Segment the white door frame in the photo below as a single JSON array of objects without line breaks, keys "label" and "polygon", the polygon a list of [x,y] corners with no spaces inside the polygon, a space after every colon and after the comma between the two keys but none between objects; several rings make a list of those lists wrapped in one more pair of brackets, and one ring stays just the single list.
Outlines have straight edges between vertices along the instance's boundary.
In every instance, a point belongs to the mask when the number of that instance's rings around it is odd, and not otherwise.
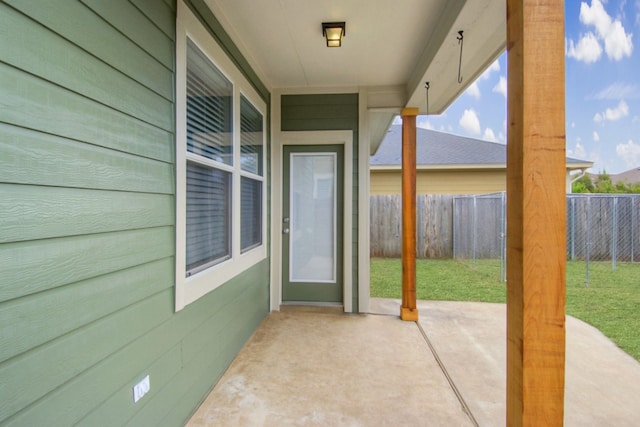
[{"label": "white door frame", "polygon": [[345,312],[352,312],[352,216],[353,160],[352,145],[353,131],[301,131],[299,132],[280,132],[276,140],[272,140],[272,162],[271,247],[271,311],[278,311],[282,301],[282,264],[281,260],[282,252],[282,208],[283,186],[282,165],[283,145],[343,145],[344,149],[343,230],[343,235],[337,237],[343,241],[343,303]]},{"label": "white door frame", "polygon": [[[343,272],[343,297],[344,311],[349,313],[354,311],[353,302],[353,282],[352,278],[353,262],[352,230],[353,224],[353,132],[349,130],[345,131],[281,131],[281,96],[284,92],[280,90],[273,90],[271,96],[271,166],[270,270],[270,311],[279,311],[282,300],[282,203],[283,190],[282,165],[283,146],[288,144],[303,145],[342,144],[344,148],[344,233],[342,237],[344,246],[343,255],[344,259]],[[369,145],[367,98],[367,89],[359,89],[359,100],[358,165],[359,169],[358,196],[358,221],[359,225],[358,236],[358,308],[360,312],[368,312],[370,295],[369,282]],[[344,90],[323,88],[318,93],[340,93]],[[316,93],[309,89],[302,91],[294,90],[290,93],[305,94]]]}]

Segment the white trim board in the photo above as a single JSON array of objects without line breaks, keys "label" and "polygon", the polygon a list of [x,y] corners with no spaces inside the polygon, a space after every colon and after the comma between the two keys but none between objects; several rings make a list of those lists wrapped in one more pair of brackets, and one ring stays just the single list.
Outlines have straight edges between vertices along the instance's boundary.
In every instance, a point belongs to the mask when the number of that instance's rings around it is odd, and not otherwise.
[{"label": "white trim board", "polygon": [[271,238],[271,311],[279,311],[282,300],[282,264],[281,260],[282,248],[282,188],[283,184],[282,173],[282,158],[284,145],[325,145],[336,144],[344,146],[344,189],[343,193],[344,201],[343,224],[343,303],[345,312],[353,312],[352,298],[353,294],[352,267],[352,240],[353,162],[353,131],[302,131],[280,132],[280,94],[272,94],[272,154],[271,158],[272,174]]},{"label": "white trim board", "polygon": [[359,179],[358,186],[358,306],[359,312],[364,313],[369,312],[370,298],[370,153],[370,141],[371,137],[368,107],[368,100],[369,96],[368,89],[364,88],[359,92],[359,121],[358,125],[359,131],[358,151],[359,155],[358,160]]},{"label": "white trim board", "polygon": [[[227,282],[243,271],[267,258],[267,237],[266,226],[262,229],[262,244],[243,253],[240,248],[240,221],[233,221],[231,230],[232,252],[230,259],[208,268],[189,277],[185,277],[186,248],[186,160],[188,156],[186,149],[186,63],[187,38],[193,41],[208,58],[233,84],[234,110],[234,155],[234,166],[221,168],[233,171],[232,211],[235,215],[241,210],[240,192],[241,176],[251,176],[240,168],[240,96],[245,97],[263,115],[263,131],[266,135],[267,111],[265,103],[241,72],[183,2],[178,0],[176,27],[176,206],[176,232],[175,311],[179,311],[189,304]],[[252,176],[262,181],[263,196],[267,193],[267,179],[266,156],[263,156],[263,176]],[[266,225],[266,198],[262,199],[262,223]]]}]

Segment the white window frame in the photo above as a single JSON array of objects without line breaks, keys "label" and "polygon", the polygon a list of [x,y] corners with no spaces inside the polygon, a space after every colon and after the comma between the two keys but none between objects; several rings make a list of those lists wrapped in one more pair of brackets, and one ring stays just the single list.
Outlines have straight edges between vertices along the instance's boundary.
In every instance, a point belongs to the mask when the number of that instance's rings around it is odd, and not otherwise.
[{"label": "white window frame", "polygon": [[[266,128],[267,124],[266,104],[249,82],[226,55],[222,49],[183,2],[178,1],[176,36],[176,265],[175,292],[175,310],[179,311],[186,306],[225,283],[242,272],[266,258],[267,254],[266,242],[267,216],[266,208],[267,192],[266,180],[267,172]],[[187,36],[233,84],[233,166],[228,168],[232,171],[231,246],[231,257],[226,260],[190,276],[186,278],[186,167],[188,156],[186,142],[186,68]],[[240,133],[240,98],[241,94],[263,115],[263,139],[262,176],[249,173],[241,170]],[[241,179],[242,175],[262,182],[262,243],[241,254],[241,231],[240,227],[241,199]]]},{"label": "white window frame", "polygon": [[[238,248],[243,255],[260,246],[266,247],[266,229],[267,225],[266,220],[266,201],[267,197],[266,190],[266,159],[267,155],[266,136],[266,122],[267,118],[264,110],[257,107],[251,97],[247,95],[243,89],[240,89],[240,95],[237,100],[238,106],[237,112],[238,120],[237,132],[238,136],[238,143],[237,150],[238,156],[236,159],[238,163],[237,167],[240,175],[239,182],[240,186],[242,177],[257,181],[262,181],[262,220],[261,229],[262,233],[261,242],[257,245],[250,246],[243,252],[242,247]],[[258,174],[242,169],[241,160],[241,127],[240,123],[241,117],[241,98],[247,99],[258,111],[262,116],[262,136],[262,163],[261,167],[262,175]],[[241,230],[238,239],[238,245],[241,246]],[[241,218],[241,205],[236,217]],[[241,199],[241,188],[239,187],[238,199]],[[263,103],[265,109],[267,105]],[[240,224],[241,220],[236,221]],[[236,129],[234,122],[234,130]],[[234,149],[237,147],[234,144]]]}]

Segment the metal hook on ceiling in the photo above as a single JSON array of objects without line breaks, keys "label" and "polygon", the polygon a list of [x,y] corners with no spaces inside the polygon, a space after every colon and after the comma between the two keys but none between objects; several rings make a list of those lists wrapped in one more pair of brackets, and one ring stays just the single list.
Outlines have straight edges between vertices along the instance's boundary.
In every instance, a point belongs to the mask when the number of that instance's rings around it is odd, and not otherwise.
[{"label": "metal hook on ceiling", "polygon": [[426,97],[426,115],[429,115],[429,95],[430,83],[428,80],[426,83],[425,81]]},{"label": "metal hook on ceiling", "polygon": [[458,84],[462,83],[461,68],[462,57],[463,45],[463,38],[464,38],[463,34],[463,30],[460,30],[457,37],[458,43],[460,46],[459,66],[458,71]]}]

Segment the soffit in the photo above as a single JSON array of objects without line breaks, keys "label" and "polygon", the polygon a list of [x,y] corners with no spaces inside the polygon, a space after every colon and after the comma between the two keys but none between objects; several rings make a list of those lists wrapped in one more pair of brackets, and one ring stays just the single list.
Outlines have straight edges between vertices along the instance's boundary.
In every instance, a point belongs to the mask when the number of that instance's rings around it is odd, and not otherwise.
[{"label": "soffit", "polygon": [[[426,113],[425,81],[430,81],[430,113],[442,112],[503,51],[506,38],[506,23],[505,0],[228,0],[206,0],[208,5],[257,73],[269,89],[307,89],[311,92],[323,88],[370,88],[372,94],[379,94],[380,87],[386,96],[375,96],[375,101],[370,103],[370,109],[378,113],[371,116],[372,126],[382,128],[388,125],[391,117],[404,107],[419,107],[421,115]],[[346,35],[342,48],[327,48],[322,35],[321,22],[346,21]],[[457,82],[459,47],[456,37],[459,30],[464,30],[461,84]]]}]

